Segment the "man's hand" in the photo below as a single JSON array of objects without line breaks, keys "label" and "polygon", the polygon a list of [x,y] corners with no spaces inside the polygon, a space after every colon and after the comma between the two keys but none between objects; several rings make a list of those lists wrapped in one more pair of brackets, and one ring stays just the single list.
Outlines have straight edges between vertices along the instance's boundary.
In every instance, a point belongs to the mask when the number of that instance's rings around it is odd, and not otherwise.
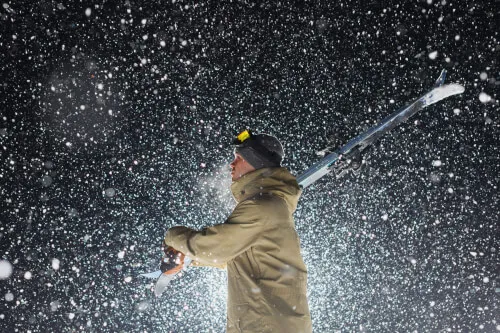
[{"label": "man's hand", "polygon": [[164,253],[160,266],[160,270],[165,274],[169,275],[176,274],[182,270],[184,264],[184,260],[185,256],[182,252],[175,250],[174,248],[163,243],[162,245],[162,249]]}]

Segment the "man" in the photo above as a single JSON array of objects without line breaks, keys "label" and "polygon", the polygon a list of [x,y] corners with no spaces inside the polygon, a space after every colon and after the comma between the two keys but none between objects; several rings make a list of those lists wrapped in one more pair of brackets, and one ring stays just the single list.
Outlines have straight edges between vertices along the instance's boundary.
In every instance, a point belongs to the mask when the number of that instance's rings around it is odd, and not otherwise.
[{"label": "man", "polygon": [[184,254],[193,259],[194,265],[222,267],[227,267],[228,277],[227,332],[248,332],[311,333],[312,328],[306,293],[307,271],[300,252],[300,246],[292,215],[296,208],[301,192],[296,180],[286,168],[282,168],[283,149],[279,141],[273,136],[263,134],[255,135],[245,129],[235,140],[234,160],[230,163],[232,180],[231,190],[237,203],[236,207],[225,223],[205,228],[199,231],[180,226],[169,229],[164,239],[165,257],[162,270],[168,274],[177,272],[182,266]]}]

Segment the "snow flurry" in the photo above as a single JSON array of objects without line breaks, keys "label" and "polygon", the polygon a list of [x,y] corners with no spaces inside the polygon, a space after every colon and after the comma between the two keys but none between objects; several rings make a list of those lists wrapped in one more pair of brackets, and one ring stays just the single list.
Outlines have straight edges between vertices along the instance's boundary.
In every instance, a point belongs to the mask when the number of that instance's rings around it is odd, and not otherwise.
[{"label": "snow flurry", "polygon": [[466,92],[429,107],[383,138],[365,157],[366,169],[358,176],[326,177],[304,191],[295,218],[308,271],[308,295],[315,332],[500,332],[498,267],[499,237],[499,120],[500,46],[498,2],[441,0],[365,2],[335,1],[131,1],[63,2],[43,1],[3,1],[0,10],[0,257],[0,331],[7,332],[224,332],[227,273],[213,268],[188,269],[159,299],[152,298],[151,283],[137,274],[158,269],[161,239],[169,226],[184,225],[196,228],[223,222],[233,207],[228,169],[232,154],[230,142],[243,127],[277,136],[285,144],[285,164],[296,176],[320,158],[314,153],[330,145],[339,146],[430,88],[443,67],[449,71],[447,81],[465,85]]}]

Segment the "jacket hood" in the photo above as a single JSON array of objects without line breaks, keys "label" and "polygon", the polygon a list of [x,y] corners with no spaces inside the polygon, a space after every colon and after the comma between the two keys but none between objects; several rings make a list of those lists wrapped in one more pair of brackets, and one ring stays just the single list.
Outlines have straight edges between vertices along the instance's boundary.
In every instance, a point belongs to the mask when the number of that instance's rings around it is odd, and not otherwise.
[{"label": "jacket hood", "polygon": [[301,190],[295,178],[286,168],[280,167],[276,168],[264,168],[256,170],[245,175],[231,184],[231,190],[234,197],[238,203],[244,200],[252,197],[260,193],[270,193],[284,199],[292,213],[296,210],[297,205],[301,192]]}]

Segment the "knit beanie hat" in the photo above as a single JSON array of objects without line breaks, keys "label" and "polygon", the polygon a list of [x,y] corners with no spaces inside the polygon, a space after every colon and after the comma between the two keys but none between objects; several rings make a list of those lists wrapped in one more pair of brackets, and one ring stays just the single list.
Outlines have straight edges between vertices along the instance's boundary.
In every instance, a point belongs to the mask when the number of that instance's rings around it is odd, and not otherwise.
[{"label": "knit beanie hat", "polygon": [[256,169],[259,169],[267,167],[280,167],[284,155],[284,151],[282,145],[276,137],[266,134],[260,134],[254,135],[248,130],[246,130],[241,133],[235,141],[235,153],[239,154],[251,165]]}]

